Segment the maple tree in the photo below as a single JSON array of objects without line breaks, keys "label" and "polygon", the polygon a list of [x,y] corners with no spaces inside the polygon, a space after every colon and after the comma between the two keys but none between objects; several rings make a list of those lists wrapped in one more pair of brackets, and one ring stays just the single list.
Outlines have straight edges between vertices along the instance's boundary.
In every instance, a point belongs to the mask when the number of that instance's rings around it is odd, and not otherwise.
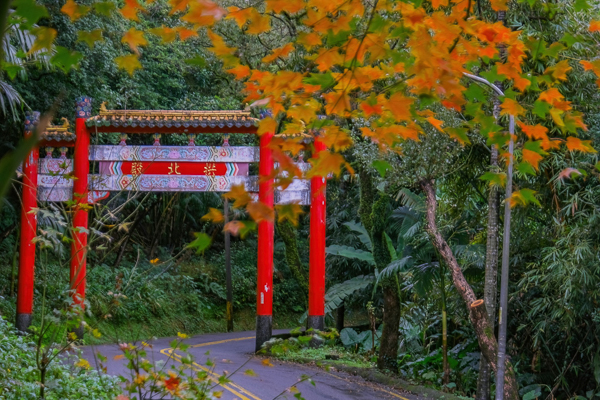
[{"label": "maple tree", "polygon": [[[489,19],[477,9],[479,2],[439,0],[424,2],[337,0],[324,3],[311,0],[267,0],[251,7],[226,7],[208,0],[170,0],[171,14],[180,17],[181,26],[152,28],[147,32],[158,36],[165,42],[188,39],[204,29],[212,44],[209,48],[231,74],[244,82],[246,101],[258,103],[272,112],[260,122],[259,133],[274,132],[278,135],[271,145],[280,170],[276,171],[281,186],[300,173],[293,160],[302,151],[311,152],[310,144],[294,135],[320,136],[328,148],[310,161],[313,166],[307,176],[339,175],[343,169],[354,173],[341,152],[353,144],[351,129],[378,146],[381,152],[402,157],[407,142],[418,143],[430,127],[463,145],[470,145],[469,132],[478,132],[486,143],[499,149],[501,159],[505,164],[510,156],[505,149],[510,138],[500,123],[494,119],[486,106],[493,96],[464,77],[465,73],[479,74],[492,82],[500,82],[506,87],[500,114],[517,118],[515,166],[521,173],[535,175],[546,156],[558,151],[594,153],[590,140],[582,139],[587,129],[582,116],[561,93],[560,86],[572,73],[573,63],[566,59],[558,60],[540,72],[526,67],[527,60],[542,56],[557,60],[570,43],[563,41],[549,45]],[[95,2],[92,7],[68,0],[61,9],[73,22],[91,13],[118,13],[132,21],[138,21],[146,6],[137,0],[129,0],[118,10],[110,2]],[[121,36],[133,53],[114,59],[117,65],[131,74],[142,67],[143,53],[140,49],[148,44],[147,33],[132,27]],[[237,187],[225,196],[234,200],[234,207],[245,207],[253,220],[275,219],[274,212]],[[249,55],[221,33],[222,24],[235,24],[242,35],[257,39],[265,47],[265,55]],[[31,0],[18,0],[13,17],[31,25],[44,16],[44,9]],[[42,26],[32,31],[37,38],[32,49],[49,51],[55,47],[56,29]],[[509,203],[515,206],[538,202],[532,189],[521,188],[513,193]],[[459,269],[453,269],[453,279],[468,306],[475,300]],[[63,70],[68,70],[79,61],[78,53],[58,50]],[[460,124],[450,126],[435,106],[466,116]],[[296,220],[301,207],[287,207],[277,209],[278,219]],[[501,187],[507,179],[503,171],[491,171],[480,177]],[[249,221],[232,221],[224,228],[241,234],[255,225]],[[102,39],[101,32],[79,32],[80,40],[91,46]],[[580,60],[582,69],[600,76],[600,64],[596,61]],[[494,0],[489,3],[493,11],[507,11],[508,1]],[[483,352],[494,353],[493,345],[479,333]],[[580,170],[570,167],[560,173],[563,178],[581,174]],[[430,182],[423,182],[423,190],[429,193],[428,202],[434,208]],[[589,34],[600,31],[600,22],[589,21]],[[210,212],[206,217],[220,223],[222,215]],[[507,396],[516,396],[514,382],[509,382]],[[533,105],[525,105],[520,100],[526,96],[534,96]],[[435,237],[435,218],[428,220],[431,235]],[[506,57],[500,57],[499,48],[505,49]],[[444,243],[441,239],[437,245],[443,250]]]}]

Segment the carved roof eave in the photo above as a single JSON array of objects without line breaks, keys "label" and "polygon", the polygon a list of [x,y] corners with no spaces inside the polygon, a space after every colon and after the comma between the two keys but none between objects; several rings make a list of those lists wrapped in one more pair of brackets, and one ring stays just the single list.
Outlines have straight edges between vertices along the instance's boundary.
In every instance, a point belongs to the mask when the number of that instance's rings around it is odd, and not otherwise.
[{"label": "carved roof eave", "polygon": [[102,110],[101,108],[99,115],[87,119],[86,124],[89,127],[97,126],[100,127],[127,127],[174,128],[250,128],[258,126],[258,119],[251,117],[249,112],[245,111],[203,111],[181,110]]},{"label": "carved roof eave", "polygon": [[75,142],[76,135],[68,130],[69,126],[67,122],[67,124],[60,126],[49,125],[41,135],[39,139],[47,145],[51,146],[53,142],[59,143],[70,142]]}]

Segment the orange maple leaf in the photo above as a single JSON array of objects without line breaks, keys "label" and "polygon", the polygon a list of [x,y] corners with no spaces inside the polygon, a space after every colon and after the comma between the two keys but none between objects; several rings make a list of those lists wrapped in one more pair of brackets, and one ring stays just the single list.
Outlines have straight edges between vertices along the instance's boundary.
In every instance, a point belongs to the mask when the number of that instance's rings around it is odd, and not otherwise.
[{"label": "orange maple leaf", "polygon": [[316,46],[321,45],[322,41],[321,37],[318,33],[314,32],[300,32],[296,42],[303,45],[309,50]]},{"label": "orange maple leaf", "polygon": [[337,126],[326,126],[321,131],[322,135],[320,138],[321,142],[325,144],[326,147],[335,149],[333,151],[342,151],[350,147],[353,143],[353,141],[349,134],[344,130],[341,129]]},{"label": "orange maple leaf", "polygon": [[542,155],[541,155],[536,152],[527,149],[523,149],[522,157],[524,161],[530,164],[535,170],[539,170],[539,162],[543,159]]},{"label": "orange maple leaf", "polygon": [[250,74],[250,69],[248,66],[242,65],[238,65],[238,66],[227,70],[227,73],[228,72],[234,75],[238,79],[243,79],[249,76]]},{"label": "orange maple leaf", "polygon": [[360,103],[360,107],[363,111],[365,115],[365,117],[369,118],[372,114],[381,115],[383,109],[382,105],[378,104],[371,105],[368,101],[365,101]]},{"label": "orange maple leaf", "polygon": [[385,105],[386,108],[391,112],[392,116],[396,122],[408,121],[412,119],[411,107],[414,102],[414,99],[405,96],[399,92],[394,94],[390,97]]},{"label": "orange maple leaf", "polygon": [[567,137],[566,146],[569,151],[580,151],[586,153],[596,153],[596,151],[591,144],[591,140],[581,140],[572,136]]},{"label": "orange maple leaf", "polygon": [[553,87],[543,92],[539,95],[539,100],[542,101],[546,102],[552,105],[556,103],[558,101],[560,101],[564,99],[563,95],[560,93],[558,89]]},{"label": "orange maple leaf", "polygon": [[595,32],[600,31],[600,21],[596,20],[592,20],[591,22],[590,20],[589,31],[591,32]]},{"label": "orange maple leaf", "polygon": [[251,218],[258,223],[262,221],[274,221],[274,210],[270,207],[260,201],[254,201],[247,204],[246,208]]},{"label": "orange maple leaf", "polygon": [[342,64],[344,61],[344,56],[340,54],[337,47],[334,47],[330,49],[324,48],[320,49],[315,59],[315,61],[318,67],[318,70],[322,72],[330,70],[334,65]]},{"label": "orange maple leaf", "polygon": [[346,115],[351,109],[350,99],[348,93],[343,90],[323,94],[323,98],[325,99],[326,103],[325,108],[328,115],[336,114],[340,116]]},{"label": "orange maple leaf", "polygon": [[144,36],[144,32],[136,29],[132,27],[124,34],[121,40],[122,43],[127,43],[132,51],[139,55],[138,46],[146,46],[148,43]]},{"label": "orange maple leaf", "polygon": [[249,20],[249,24],[247,30],[247,34],[257,35],[269,31],[271,28],[271,20],[269,16],[258,13],[253,14]]},{"label": "orange maple leaf", "polygon": [[230,55],[234,53],[237,48],[232,48],[227,46],[223,38],[219,35],[210,30],[207,30],[207,33],[213,44],[213,47],[209,48],[215,55],[220,56]]},{"label": "orange maple leaf", "polygon": [[179,27],[175,28],[179,34],[180,39],[184,41],[191,37],[196,37],[198,36],[198,32],[196,30],[190,29],[183,27]]},{"label": "orange maple leaf", "polygon": [[125,0],[125,6],[120,9],[120,13],[126,18],[130,20],[139,21],[138,12],[140,11],[144,11],[144,8],[139,4],[137,0]]},{"label": "orange maple leaf", "polygon": [[516,101],[510,98],[505,98],[502,104],[501,105],[501,109],[502,109],[500,113],[502,115],[510,115],[517,116],[522,115],[525,113],[525,109]]},{"label": "orange maple leaf", "polygon": [[425,119],[439,131],[442,132],[444,132],[442,126],[444,122],[435,118],[432,116],[430,117],[428,117]]},{"label": "orange maple leaf", "polygon": [[266,8],[266,12],[270,12],[279,13],[286,12],[292,14],[296,13],[304,8],[306,4],[305,4],[303,0],[265,0]]},{"label": "orange maple leaf", "polygon": [[226,14],[226,10],[222,8],[214,2],[209,0],[196,0],[192,2],[188,2],[189,6],[189,11],[180,19],[189,23],[201,26],[205,26],[212,25]]},{"label": "orange maple leaf", "polygon": [[68,0],[63,6],[60,11],[67,15],[68,15],[72,22],[82,17],[87,14],[90,10],[90,6],[81,5],[77,4],[74,0]]},{"label": "orange maple leaf", "polygon": [[508,0],[491,0],[490,2],[493,10],[497,12],[498,11],[506,11],[508,10],[508,6],[507,5]]},{"label": "orange maple leaf", "polygon": [[337,176],[340,175],[342,166],[345,166],[353,174],[353,170],[340,153],[332,153],[326,150],[319,152],[317,158],[312,158],[308,161],[314,166],[306,173],[307,178],[311,178],[315,176],[326,177],[331,173]]},{"label": "orange maple leaf", "polygon": [[448,6],[449,2],[449,0],[432,0],[431,2],[433,9],[437,9],[441,7],[445,7]]},{"label": "orange maple leaf", "polygon": [[287,44],[279,48],[277,48],[273,50],[271,55],[265,56],[261,61],[265,63],[269,63],[281,57],[287,57],[294,49],[294,47],[292,43],[287,43]]}]

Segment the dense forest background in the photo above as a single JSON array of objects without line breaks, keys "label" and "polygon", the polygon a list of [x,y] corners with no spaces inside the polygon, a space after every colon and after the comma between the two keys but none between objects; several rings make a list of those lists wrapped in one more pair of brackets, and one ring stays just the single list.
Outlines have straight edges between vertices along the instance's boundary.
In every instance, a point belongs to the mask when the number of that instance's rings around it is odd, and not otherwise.
[{"label": "dense forest background", "polygon": [[[404,158],[387,158],[391,171],[377,169],[378,148],[358,135],[358,127],[348,123],[357,144],[345,155],[358,174],[345,173],[327,183],[327,270],[329,325],[334,326],[335,310],[345,308],[348,326],[365,324],[370,313],[381,322],[386,278],[395,278],[400,300],[400,348],[397,364],[402,376],[440,384],[444,375],[442,360],[442,325],[447,323],[451,378],[460,394],[471,395],[476,391],[479,357],[477,342],[465,309],[449,277],[448,269],[434,249],[424,228],[425,201],[418,182],[423,176],[436,177],[439,227],[453,249],[467,278],[478,294],[484,293],[489,183],[475,178],[489,170],[490,150],[476,132],[468,132],[472,144],[466,147],[431,129],[425,139],[428,149],[407,146]],[[540,162],[538,175],[516,170],[515,186],[535,189],[539,203],[513,209],[508,349],[524,394],[537,387],[567,397],[579,394],[592,398],[600,383],[599,323],[600,277],[600,185],[596,154],[584,155],[558,150]],[[100,234],[88,257],[89,320],[115,336],[130,335],[146,336],[221,330],[225,328],[223,228],[200,219],[211,207],[223,209],[222,197],[214,193],[181,194],[165,193],[129,198],[124,193],[112,197],[109,208],[125,204],[114,216],[115,222],[130,216],[131,223],[111,233],[110,240]],[[79,67],[66,73],[35,59],[15,79],[2,75],[3,104],[12,101],[16,108],[3,107],[1,151],[13,149],[22,135],[25,111],[56,109],[55,124],[63,117],[73,121],[76,96],[92,96],[94,114],[104,101],[108,109],[244,109],[242,85],[222,70],[220,62],[206,49],[211,44],[202,34],[185,42],[160,43],[158,39],[143,49],[142,67],[132,77],[113,63],[114,58],[130,51],[120,38],[129,25],[123,17],[92,16],[72,23],[55,1],[42,1],[52,15],[40,23],[58,28],[57,44],[83,53]],[[562,9],[529,8],[525,3],[512,5],[505,24],[530,36],[531,57],[526,67],[541,72],[552,62],[547,44],[561,40],[572,44],[563,56],[572,60],[598,58],[598,48],[582,44],[586,17],[575,10],[575,2],[564,2]],[[296,228],[286,222],[276,226],[274,316],[276,326],[300,326],[305,309],[308,256],[308,208]],[[20,207],[19,185],[16,181],[0,212],[0,314],[14,319]],[[253,329],[256,285],[256,235],[233,239],[232,257],[236,329]],[[561,91],[584,116],[589,129],[584,136],[600,149],[600,100],[593,75],[574,62],[570,80],[561,85]],[[36,282],[36,311],[43,297],[58,306],[66,297],[68,247],[59,244],[41,253]],[[176,23],[164,1],[154,1],[140,19],[141,30]],[[384,276],[370,233],[374,225],[386,237],[388,256]],[[201,255],[186,247],[198,231],[212,235],[213,245]],[[77,30],[103,29],[103,40],[91,47],[77,40]],[[269,50],[253,41],[240,46],[254,57]],[[185,144],[187,140],[183,134],[161,138],[164,144]],[[93,138],[100,144],[118,144],[118,135],[103,135]],[[51,216],[40,218],[40,228],[60,230]],[[220,136],[210,135],[196,139],[198,144],[220,144]],[[256,144],[253,137],[233,136],[231,144]],[[559,173],[569,166],[589,173],[564,177]],[[221,33],[242,41],[234,27],[224,25]],[[128,142],[151,144],[151,137],[131,137]],[[457,113],[447,113],[447,124],[463,117]],[[535,111],[534,97],[523,102]],[[480,88],[467,93],[477,100]],[[102,206],[91,214],[109,212]],[[101,234],[107,227],[93,226]],[[18,38],[7,36],[17,46]]]}]

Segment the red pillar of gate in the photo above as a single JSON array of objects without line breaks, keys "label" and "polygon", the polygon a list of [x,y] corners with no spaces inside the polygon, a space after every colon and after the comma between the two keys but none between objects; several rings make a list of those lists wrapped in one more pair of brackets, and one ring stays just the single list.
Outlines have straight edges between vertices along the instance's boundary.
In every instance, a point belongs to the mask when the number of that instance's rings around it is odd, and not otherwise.
[{"label": "red pillar of gate", "polygon": [[[258,223],[258,260],[257,283],[257,308],[256,331],[256,351],[260,350],[262,344],[270,339],[272,334],[272,309],[273,263],[274,239],[274,222],[264,220]],[[274,180],[271,176],[273,172],[273,155],[269,145],[274,133],[264,133],[260,138],[259,184],[259,201],[270,207],[274,206]]]},{"label": "red pillar of gate", "polygon": [[[28,155],[23,163],[23,182],[22,199],[19,271],[17,301],[16,328],[21,331],[26,331],[29,327],[32,320],[34,285],[35,249],[36,245],[32,241],[36,235],[37,225],[36,214],[29,213],[32,209],[37,207],[37,190],[39,150],[36,146]],[[39,119],[40,112],[32,112],[26,116],[25,129],[25,137],[31,136]]]},{"label": "red pillar of gate", "polygon": [[[73,218],[73,241],[71,249],[70,282],[74,303],[82,308],[85,297],[86,277],[86,263],[87,245],[88,213],[87,209],[88,201],[89,148],[90,142],[90,135],[84,121],[91,116],[91,97],[79,97],[77,101],[77,106],[75,126],[76,140],[74,154],[74,167],[73,171],[75,179],[73,185],[73,198],[76,203]],[[80,339],[83,335],[83,328],[73,330]]]},{"label": "red pillar of gate", "polygon": [[[309,295],[308,328],[323,330],[325,326],[324,320],[325,298],[325,260],[326,256],[325,252],[326,236],[326,177],[316,176],[311,178],[310,234],[309,265]],[[317,157],[320,151],[327,150],[324,144],[317,136],[314,143],[314,150],[313,157]]]}]

